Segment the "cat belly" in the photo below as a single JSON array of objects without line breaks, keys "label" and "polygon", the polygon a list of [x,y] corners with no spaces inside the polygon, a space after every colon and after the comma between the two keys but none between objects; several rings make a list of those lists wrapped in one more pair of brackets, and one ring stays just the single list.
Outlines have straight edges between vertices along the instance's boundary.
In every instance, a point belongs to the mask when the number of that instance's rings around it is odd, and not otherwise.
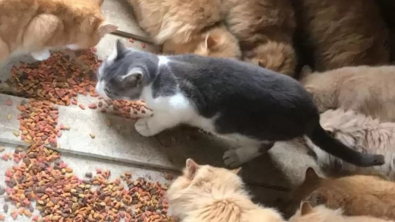
[{"label": "cat belly", "polygon": [[237,133],[225,134],[221,134],[216,131],[214,123],[216,118],[218,118],[216,116],[212,118],[206,118],[199,116],[197,116],[191,120],[188,124],[192,126],[198,127],[204,131],[208,132],[226,140],[235,143],[240,146],[244,146],[248,145],[257,146],[263,142],[267,142],[265,141],[261,141],[255,140]]}]

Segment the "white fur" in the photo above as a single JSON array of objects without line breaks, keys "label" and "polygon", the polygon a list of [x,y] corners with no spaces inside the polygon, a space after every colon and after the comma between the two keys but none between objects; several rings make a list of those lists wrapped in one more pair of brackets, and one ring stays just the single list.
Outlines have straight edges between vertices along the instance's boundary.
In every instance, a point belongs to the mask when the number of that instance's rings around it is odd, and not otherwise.
[{"label": "white fur", "polygon": [[70,44],[66,46],[66,48],[72,50],[77,50],[81,48],[76,44]]},{"label": "white fur", "polygon": [[49,50],[42,50],[44,51],[36,52],[32,52],[31,55],[33,58],[39,61],[43,61],[49,58],[51,55]]},{"label": "white fur", "polygon": [[95,89],[97,93],[98,94],[105,99],[109,99],[109,98],[106,94],[104,90],[105,85],[104,82],[105,81],[99,81],[96,85]]},{"label": "white fur", "polygon": [[168,57],[164,56],[158,56],[159,59],[158,66],[165,66],[169,63],[170,59],[169,61]]}]

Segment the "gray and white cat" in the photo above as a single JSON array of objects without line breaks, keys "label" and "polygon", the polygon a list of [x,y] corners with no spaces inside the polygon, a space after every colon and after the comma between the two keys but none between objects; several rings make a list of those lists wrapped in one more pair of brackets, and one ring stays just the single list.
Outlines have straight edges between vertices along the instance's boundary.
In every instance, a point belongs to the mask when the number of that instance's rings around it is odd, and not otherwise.
[{"label": "gray and white cat", "polygon": [[103,63],[98,72],[97,92],[106,98],[134,100],[143,99],[148,107],[153,110],[153,117],[139,119],[135,125],[135,129],[143,136],[152,136],[182,123],[191,125],[224,137],[233,139],[240,144],[240,148],[227,151],[224,155],[225,165],[235,167],[260,155],[270,149],[276,141],[284,141],[305,135],[311,139],[316,145],[329,153],[355,165],[362,166],[382,165],[384,161],[384,156],[359,153],[347,147],[327,134],[319,124],[319,114],[309,95],[297,81],[287,76],[278,74],[272,71],[231,59],[213,58],[194,55],[160,56],[149,53],[126,48],[121,41],[118,41],[114,53]]}]

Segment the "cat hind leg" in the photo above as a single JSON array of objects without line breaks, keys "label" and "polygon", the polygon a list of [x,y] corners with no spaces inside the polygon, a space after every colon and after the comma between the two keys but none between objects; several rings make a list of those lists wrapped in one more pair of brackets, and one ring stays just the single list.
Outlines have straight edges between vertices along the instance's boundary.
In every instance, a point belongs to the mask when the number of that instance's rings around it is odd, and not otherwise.
[{"label": "cat hind leg", "polygon": [[223,158],[225,165],[231,168],[234,168],[239,166],[251,160],[256,158],[270,150],[274,145],[274,142],[265,142],[267,143],[263,143],[259,146],[242,147],[237,149],[225,151]]}]

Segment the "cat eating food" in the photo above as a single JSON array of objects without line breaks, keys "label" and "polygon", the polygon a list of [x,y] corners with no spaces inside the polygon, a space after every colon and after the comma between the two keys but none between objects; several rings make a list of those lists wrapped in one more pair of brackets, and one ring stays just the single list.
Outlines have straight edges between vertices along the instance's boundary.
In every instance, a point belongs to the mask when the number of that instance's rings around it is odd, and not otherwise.
[{"label": "cat eating food", "polygon": [[44,60],[50,57],[50,50],[65,48],[73,50],[82,49],[86,49],[95,46],[105,34],[116,31],[117,27],[109,24],[104,24],[104,17],[101,12],[100,6],[102,2],[101,0],[0,0],[0,62],[4,60],[14,53],[29,53],[37,60]]},{"label": "cat eating food", "polygon": [[159,56],[149,53],[126,48],[119,40],[114,51],[99,69],[96,91],[105,98],[134,100],[143,99],[148,107],[153,110],[153,117],[140,119],[135,123],[135,128],[142,136],[154,136],[162,131],[176,126],[182,123],[191,125],[220,136],[237,142],[241,147],[227,151],[224,156],[225,164],[231,167],[236,167],[260,155],[273,147],[275,141],[285,141],[305,135],[311,139],[315,144],[329,153],[355,165],[362,166],[382,165],[384,161],[384,156],[365,154],[354,151],[328,135],[319,124],[319,114],[309,95],[297,81],[290,77],[253,65],[241,62],[234,59],[212,58],[195,55]]},{"label": "cat eating food", "polygon": [[276,210],[269,208],[265,208],[261,206],[254,204],[251,200],[245,189],[241,178],[237,175],[238,169],[232,171],[227,169],[214,167],[207,165],[199,165],[189,158],[186,162],[186,168],[183,175],[178,178],[172,183],[167,192],[167,196],[169,200],[169,212],[180,219],[180,222],[241,222],[245,221],[254,222],[262,221],[269,222],[284,222],[281,216]]}]

